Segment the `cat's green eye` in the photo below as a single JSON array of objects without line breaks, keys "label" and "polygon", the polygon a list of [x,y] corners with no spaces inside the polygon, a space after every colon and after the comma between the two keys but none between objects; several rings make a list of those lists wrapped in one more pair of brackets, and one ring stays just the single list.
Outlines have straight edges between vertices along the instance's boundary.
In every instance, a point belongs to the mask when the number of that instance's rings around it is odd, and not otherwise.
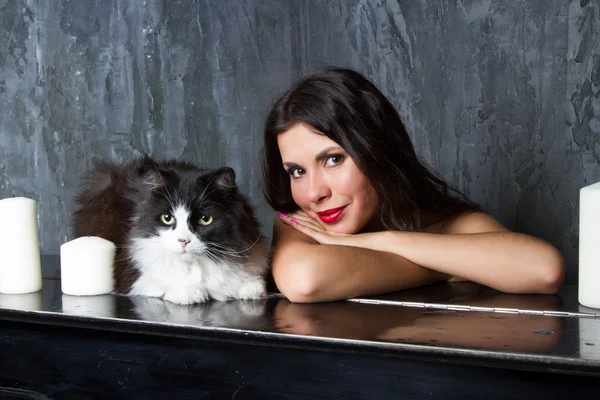
[{"label": "cat's green eye", "polygon": [[175,223],[175,219],[172,215],[168,214],[164,214],[162,215],[161,216],[161,222],[166,225],[172,225]]},{"label": "cat's green eye", "polygon": [[213,217],[209,215],[204,214],[200,217],[199,222],[200,224],[205,226],[210,224],[211,222],[212,224]]}]

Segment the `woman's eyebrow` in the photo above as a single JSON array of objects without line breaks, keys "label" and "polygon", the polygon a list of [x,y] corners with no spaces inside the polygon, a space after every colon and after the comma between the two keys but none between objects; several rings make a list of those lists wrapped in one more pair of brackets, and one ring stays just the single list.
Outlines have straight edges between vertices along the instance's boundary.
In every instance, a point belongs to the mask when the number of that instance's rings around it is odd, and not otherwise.
[{"label": "woman's eyebrow", "polygon": [[[332,146],[325,149],[320,152],[315,156],[315,161],[320,162],[326,158],[332,150],[342,151],[344,150],[340,147],[336,146]],[[299,164],[292,162],[283,162],[283,166],[287,168],[302,168]]]},{"label": "woman's eyebrow", "polygon": [[336,146],[332,146],[325,149],[320,152],[315,156],[315,160],[319,162],[326,158],[332,150],[335,150],[342,151],[342,148]]},{"label": "woman's eyebrow", "polygon": [[283,166],[289,169],[294,168],[301,168],[301,166],[293,162],[283,162]]}]

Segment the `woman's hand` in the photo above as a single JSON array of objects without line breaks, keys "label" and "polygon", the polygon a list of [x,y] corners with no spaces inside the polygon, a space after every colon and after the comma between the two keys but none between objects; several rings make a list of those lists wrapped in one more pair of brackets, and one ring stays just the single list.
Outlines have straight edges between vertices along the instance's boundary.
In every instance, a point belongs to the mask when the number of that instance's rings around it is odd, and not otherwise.
[{"label": "woman's hand", "polygon": [[358,246],[359,243],[356,237],[361,235],[343,234],[330,232],[316,220],[312,218],[302,211],[298,211],[290,214],[278,213],[279,216],[283,222],[297,230],[312,238],[321,244],[327,244],[353,246]]}]

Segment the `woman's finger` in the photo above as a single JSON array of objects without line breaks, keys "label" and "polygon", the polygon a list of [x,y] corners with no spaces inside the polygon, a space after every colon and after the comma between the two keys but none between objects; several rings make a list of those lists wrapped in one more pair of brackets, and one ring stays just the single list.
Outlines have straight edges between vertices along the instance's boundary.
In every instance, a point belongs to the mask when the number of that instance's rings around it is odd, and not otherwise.
[{"label": "woman's finger", "polygon": [[283,217],[280,216],[280,219],[284,224],[289,225],[293,225],[293,224],[289,218]]},{"label": "woman's finger", "polygon": [[323,232],[317,231],[307,226],[300,224],[292,224],[293,228],[306,235],[312,238],[316,241],[321,244],[329,244],[330,240],[329,236]]},{"label": "woman's finger", "polygon": [[280,218],[285,222],[289,224],[301,224],[307,226],[309,226],[314,229],[319,230],[323,230],[321,226],[316,225],[310,218],[310,217],[294,213],[288,215],[288,214],[279,213]]},{"label": "woman's finger", "polygon": [[306,222],[310,222],[313,220],[309,216],[304,213],[295,212],[293,213],[287,215],[287,216],[292,219],[306,221]]},{"label": "woman's finger", "polygon": [[306,214],[307,213],[301,212],[294,212],[289,215],[290,218],[299,221],[303,221],[320,230],[326,231],[325,227],[324,227],[316,220]]}]

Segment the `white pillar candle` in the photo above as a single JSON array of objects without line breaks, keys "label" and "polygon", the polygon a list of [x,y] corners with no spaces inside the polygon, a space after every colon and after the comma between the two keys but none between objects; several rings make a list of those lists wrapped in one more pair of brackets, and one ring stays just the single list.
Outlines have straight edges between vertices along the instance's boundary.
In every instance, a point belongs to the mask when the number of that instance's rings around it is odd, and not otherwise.
[{"label": "white pillar candle", "polygon": [[580,192],[579,235],[579,275],[578,300],[582,305],[595,308],[600,308],[600,182],[592,185],[581,188]]},{"label": "white pillar candle", "polygon": [[113,277],[114,259],[116,250],[116,246],[111,242],[99,237],[81,237],[61,245],[60,249],[61,267],[61,288],[63,293],[78,296],[106,294],[112,292],[114,286]]},{"label": "white pillar candle", "polygon": [[35,200],[22,197],[0,199],[0,214],[2,218],[0,225],[0,281],[0,293],[13,294],[19,294],[35,292],[41,290],[42,284],[36,205]]}]

